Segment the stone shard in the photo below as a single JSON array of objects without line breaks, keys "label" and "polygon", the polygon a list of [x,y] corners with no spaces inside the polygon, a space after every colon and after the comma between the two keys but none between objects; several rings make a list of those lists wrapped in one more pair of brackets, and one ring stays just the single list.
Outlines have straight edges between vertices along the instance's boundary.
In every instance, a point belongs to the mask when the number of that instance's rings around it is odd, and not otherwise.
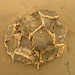
[{"label": "stone shard", "polygon": [[24,19],[23,18],[20,24],[21,24],[21,31],[23,34],[24,35],[29,36],[29,34],[30,34],[42,24],[42,21],[40,20],[40,16],[38,12],[34,12],[31,16],[31,14],[26,16]]},{"label": "stone shard", "polygon": [[48,45],[52,45],[53,43],[53,39],[51,35],[46,31],[45,27],[42,28],[33,35],[34,36],[33,39],[36,50],[41,51],[45,50],[46,49]]},{"label": "stone shard", "polygon": [[58,21],[59,16],[55,11],[43,10],[39,10],[35,12],[33,12],[33,13],[26,16],[25,17],[21,17],[21,16],[18,18],[17,19],[13,25],[8,26],[8,30],[6,34],[5,35],[5,45],[7,49],[7,53],[12,56],[12,62],[17,61],[18,61],[22,62],[26,64],[31,64],[37,67],[38,70],[39,68],[39,66],[44,63],[48,61],[50,61],[57,57],[59,57],[63,52],[66,46],[65,40],[66,38],[66,31],[65,29],[59,21],[59,19]]}]

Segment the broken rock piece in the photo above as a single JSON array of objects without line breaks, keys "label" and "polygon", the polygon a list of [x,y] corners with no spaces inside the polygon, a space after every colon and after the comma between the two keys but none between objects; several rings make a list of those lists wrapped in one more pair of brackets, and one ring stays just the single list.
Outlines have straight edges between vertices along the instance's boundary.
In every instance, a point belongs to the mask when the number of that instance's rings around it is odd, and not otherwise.
[{"label": "broken rock piece", "polygon": [[7,52],[10,56],[11,54],[12,62],[17,61],[23,62],[23,63],[27,64],[31,64],[37,67],[38,70],[39,68],[39,66],[44,63],[48,61],[50,61],[57,57],[60,57],[62,54],[66,46],[65,40],[66,38],[66,31],[65,29],[59,21],[59,19],[58,21],[59,16],[55,11],[43,10],[39,10],[35,12],[33,12],[33,13],[26,16],[24,18],[20,17],[17,19],[13,25],[8,26],[8,30],[6,34],[5,35],[5,45],[7,49]]}]

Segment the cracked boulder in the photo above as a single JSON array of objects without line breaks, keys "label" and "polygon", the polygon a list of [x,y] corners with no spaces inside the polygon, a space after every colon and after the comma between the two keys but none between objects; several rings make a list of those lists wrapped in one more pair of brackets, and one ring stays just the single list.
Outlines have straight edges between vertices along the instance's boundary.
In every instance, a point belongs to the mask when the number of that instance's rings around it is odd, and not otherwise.
[{"label": "cracked boulder", "polygon": [[48,61],[50,61],[57,57],[60,57],[65,49],[66,45],[65,41],[67,32],[60,22],[59,21],[59,16],[55,11],[49,10],[39,10],[35,12],[32,12],[34,13],[28,15],[24,17],[19,16],[16,21],[12,25],[8,26],[8,29],[6,34],[5,35],[5,45],[7,49],[7,53],[11,56],[12,62],[17,61],[23,62],[23,63],[27,64],[31,64],[38,68],[39,70],[39,66],[44,63]]}]

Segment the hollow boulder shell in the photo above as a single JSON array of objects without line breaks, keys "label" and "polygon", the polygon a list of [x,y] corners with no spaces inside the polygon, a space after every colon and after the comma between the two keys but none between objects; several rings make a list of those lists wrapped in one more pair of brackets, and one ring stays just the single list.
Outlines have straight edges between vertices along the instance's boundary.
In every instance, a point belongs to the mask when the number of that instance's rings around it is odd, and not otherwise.
[{"label": "hollow boulder shell", "polygon": [[34,13],[28,15],[24,17],[19,16],[15,22],[14,23],[14,24],[8,26],[8,29],[6,34],[5,35],[5,45],[7,49],[7,53],[11,56],[12,60],[12,62],[17,61],[23,62],[23,63],[27,64],[31,64],[37,67],[38,70],[39,68],[39,66],[44,63],[48,61],[50,61],[57,57],[60,57],[60,54],[61,56],[66,46],[65,42],[66,36],[67,33],[65,29],[59,21],[59,16],[55,11],[49,10],[39,10],[35,12],[32,12]]}]

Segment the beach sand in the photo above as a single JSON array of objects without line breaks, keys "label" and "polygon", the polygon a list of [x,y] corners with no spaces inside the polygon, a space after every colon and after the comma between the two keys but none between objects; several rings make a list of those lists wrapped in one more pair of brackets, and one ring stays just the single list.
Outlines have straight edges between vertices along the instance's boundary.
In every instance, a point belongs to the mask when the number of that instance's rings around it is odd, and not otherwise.
[{"label": "beach sand", "polygon": [[[75,18],[75,0],[0,0],[0,75],[75,75],[75,20],[74,22]],[[37,10],[39,10],[40,9],[44,9],[53,10],[57,11],[57,12],[59,15],[59,19],[62,24],[69,32],[68,31],[67,42],[67,51],[64,51],[64,53],[60,58],[56,58],[56,59],[50,62],[44,63],[46,64],[41,65],[39,70],[37,70],[34,66],[30,65],[26,65],[22,63],[19,62],[11,63],[11,57],[7,54],[7,50],[4,45],[4,41],[6,30],[7,32],[8,25],[11,25],[15,21],[18,16],[23,16],[31,13]]]}]

